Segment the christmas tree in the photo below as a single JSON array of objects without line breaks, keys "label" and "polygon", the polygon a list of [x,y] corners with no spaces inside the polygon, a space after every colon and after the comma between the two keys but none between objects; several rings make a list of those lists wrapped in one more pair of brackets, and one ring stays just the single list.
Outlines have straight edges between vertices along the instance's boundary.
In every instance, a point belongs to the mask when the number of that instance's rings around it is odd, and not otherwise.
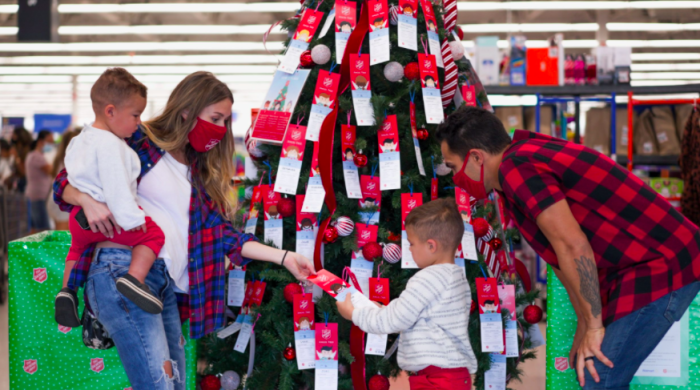
[{"label": "christmas tree", "polygon": [[[306,10],[323,13],[323,18],[308,44],[314,55],[301,54],[301,66],[311,70],[291,117],[292,124],[307,125],[315,99],[314,94],[319,72],[341,72],[341,89],[335,102],[339,106],[326,119],[321,134],[330,126],[336,140],[341,140],[344,125],[356,125],[355,147],[348,151],[340,141],[330,141],[333,149],[324,150],[329,142],[321,140],[319,163],[321,175],[333,187],[317,220],[335,222],[343,216],[353,221],[355,229],[347,236],[348,222],[344,217],[342,226],[322,223],[316,240],[323,240],[323,268],[340,277],[350,264],[353,252],[358,251],[356,230],[359,224],[368,224],[370,218],[378,219],[377,241],[386,245],[384,257],[396,261],[396,249],[401,247],[402,215],[402,194],[421,194],[424,202],[430,201],[431,196],[455,197],[450,173],[442,165],[440,146],[433,137],[438,125],[428,117],[423,99],[423,88],[440,86],[446,105],[439,104],[445,117],[465,102],[490,109],[485,92],[464,53],[456,27],[456,2],[445,1],[446,14],[440,5],[434,3],[426,18],[426,2],[410,1],[390,4],[389,20],[369,19],[368,8],[381,0],[358,2],[355,10],[357,23],[354,29],[336,16],[336,28],[323,35],[322,29],[335,5],[332,1],[314,2],[307,0],[296,16],[280,23],[290,33],[286,45],[292,44],[292,38]],[[247,267],[246,280],[263,278],[267,285],[262,304],[251,309],[256,316],[254,366],[249,367],[251,348],[242,353],[232,351],[237,336],[220,339],[212,334],[202,341],[202,356],[207,362],[206,374],[219,374],[229,370],[253,373],[247,378],[246,388],[259,390],[274,389],[286,390],[314,388],[314,370],[299,370],[289,346],[294,346],[293,307],[284,295],[297,290],[294,279],[285,269],[262,262],[252,262]],[[381,191],[381,199],[362,204],[355,198],[349,198],[341,162],[350,159],[357,163],[359,175],[380,176],[385,173],[379,167],[381,152],[400,150],[400,189]],[[508,264],[496,262],[495,253],[518,233],[509,231],[504,235],[495,202],[475,206],[472,218],[484,218],[490,226],[489,242],[481,238],[479,261],[466,263],[466,274],[471,286],[472,300],[476,302],[475,278],[506,268]],[[348,54],[338,59],[335,34],[349,34],[348,49],[358,53],[370,53],[369,30],[388,27],[391,59],[369,67],[369,81],[362,75],[348,81]],[[351,350],[351,323],[337,315],[334,298],[324,293],[315,305],[315,323],[331,322],[339,324],[339,389],[354,389],[350,366],[355,360]],[[281,146],[258,143],[251,152],[256,158],[260,181],[245,183],[254,187],[261,183],[273,186],[280,168]],[[385,261],[380,254],[374,261],[373,278],[381,265],[381,277],[389,279],[390,298],[398,297],[417,270],[402,268],[401,264]],[[491,365],[490,354],[481,352],[479,314],[472,311],[469,324],[470,339],[479,363],[475,384],[477,389],[484,389],[484,374]],[[396,376],[400,371],[394,353],[389,356],[365,356],[366,381],[379,372],[384,376]],[[370,90],[375,124],[358,127],[358,113],[353,101],[353,90]],[[400,47],[397,21],[400,15],[415,16],[417,51]],[[446,52],[444,68],[437,69],[437,80],[432,76],[420,77],[418,64],[419,54],[438,51]],[[520,357],[507,359],[507,380],[520,379],[519,363],[534,357],[525,331],[519,334]],[[307,140],[296,194],[304,194],[308,185],[315,144]],[[298,221],[291,215],[283,219],[283,249],[295,250]],[[399,138],[387,141],[378,136],[384,124],[394,114]],[[259,203],[251,208],[249,198],[242,207],[238,226],[243,226],[250,213],[262,215]],[[517,304],[521,306],[534,300],[537,292],[517,294]],[[457,101],[443,94],[458,87],[467,94]],[[262,222],[255,227],[257,236],[263,241]],[[446,32],[443,16],[451,21],[452,30]],[[395,343],[397,335],[389,335],[387,349]],[[518,314],[522,330],[531,326]],[[442,45],[431,46],[437,36]],[[415,117],[411,118],[411,104],[415,107]],[[386,254],[386,248],[393,248],[393,253]],[[232,312],[238,313],[239,307],[231,307]],[[279,95],[286,94],[287,85]],[[503,278],[512,284],[514,279]]]}]

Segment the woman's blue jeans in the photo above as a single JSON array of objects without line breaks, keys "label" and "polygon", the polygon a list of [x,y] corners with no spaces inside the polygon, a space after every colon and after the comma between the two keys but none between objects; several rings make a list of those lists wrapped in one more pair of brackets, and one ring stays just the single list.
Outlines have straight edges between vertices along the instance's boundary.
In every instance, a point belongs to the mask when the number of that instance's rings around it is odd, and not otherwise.
[{"label": "woman's blue jeans", "polygon": [[[127,273],[131,260],[131,251],[122,249],[105,248],[99,250],[91,266],[86,287],[87,296],[93,312],[115,342],[123,366],[134,390],[182,390],[186,389],[184,342],[176,299],[172,286],[172,281],[162,259],[156,260],[145,281],[153,293],[162,300],[164,308],[162,314],[156,315],[145,312],[117,291],[116,280]],[[172,377],[167,375],[164,366],[169,361],[172,366]]]}]

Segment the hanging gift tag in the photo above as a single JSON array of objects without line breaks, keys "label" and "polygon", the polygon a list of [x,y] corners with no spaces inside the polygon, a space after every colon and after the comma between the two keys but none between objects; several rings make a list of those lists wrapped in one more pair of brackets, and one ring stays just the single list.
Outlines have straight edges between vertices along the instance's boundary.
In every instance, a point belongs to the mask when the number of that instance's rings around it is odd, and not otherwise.
[{"label": "hanging gift tag", "polygon": [[369,278],[369,289],[370,293],[369,298],[371,301],[375,301],[383,304],[384,305],[388,305],[390,301],[389,286],[389,278],[381,278]]},{"label": "hanging gift tag", "polygon": [[266,283],[264,281],[260,280],[255,282],[254,281],[253,292],[253,293],[250,301],[251,305],[255,305],[258,306],[262,304],[262,301],[266,287]]},{"label": "hanging gift tag", "polygon": [[381,200],[380,181],[378,176],[362,175],[360,178],[360,182],[362,193],[362,197],[359,202],[360,209],[364,210],[370,208],[376,207],[379,211],[381,207]]},{"label": "hanging gift tag", "polygon": [[284,193],[292,195],[296,194],[299,180],[305,147],[305,135],[307,131],[307,127],[296,125],[289,125],[283,143],[274,189],[275,192]]},{"label": "hanging gift tag", "polygon": [[374,355],[383,356],[386,352],[386,348],[388,340],[388,335],[386,334],[379,335],[375,334],[367,333],[367,339],[365,353],[367,355]]},{"label": "hanging gift tag", "polygon": [[378,133],[380,170],[380,187],[381,191],[389,190],[400,189],[401,185],[401,169],[398,130],[396,115],[388,115],[385,119]]},{"label": "hanging gift tag", "polygon": [[413,99],[415,93],[411,92],[411,101],[409,106],[410,118],[410,123],[412,132],[412,136],[417,163],[419,169],[419,173],[423,176],[426,176],[425,169],[423,163],[419,140],[417,134],[416,115],[416,111]]},{"label": "hanging gift tag", "polygon": [[264,227],[264,241],[266,242],[270,241],[278,248],[282,248],[283,232],[283,221],[282,217],[279,213],[277,207],[280,198],[280,194],[272,190],[267,186],[268,191],[266,195],[264,195],[264,200],[263,205],[265,214]]},{"label": "hanging gift tag", "polygon": [[461,86],[461,94],[466,106],[472,106],[476,107],[477,105],[475,89],[475,86],[466,84]]},{"label": "hanging gift tag", "polygon": [[473,228],[471,224],[471,211],[470,196],[466,191],[459,187],[455,187],[455,199],[457,203],[458,209],[463,220],[465,228],[461,242],[461,247],[464,258],[470,260],[478,260],[478,255],[476,245],[476,241]]},{"label": "hanging gift tag", "polygon": [[388,14],[388,7],[387,0],[368,0],[367,3],[368,8],[370,48],[370,64],[373,65],[389,61],[390,59],[390,49],[389,30],[388,25],[389,21]]},{"label": "hanging gift tag", "polygon": [[459,187],[455,186],[455,199],[460,215],[462,219],[465,223],[471,223],[471,212],[470,195],[463,189]]},{"label": "hanging gift tag", "polygon": [[356,25],[356,3],[352,1],[340,0],[336,0],[335,5],[335,10],[337,14],[335,22],[336,62],[342,64],[342,60],[348,40]]},{"label": "hanging gift tag", "polygon": [[306,132],[306,139],[314,142],[318,141],[321,127],[326,117],[332,110],[335,104],[340,75],[336,73],[330,73],[325,70],[320,70],[313,97],[312,106]]},{"label": "hanging gift tag", "polygon": [[314,317],[315,319],[314,310],[315,306],[312,299],[312,294],[295,294],[293,299],[294,321],[294,330],[297,331],[314,330]]},{"label": "hanging gift tag", "polygon": [[238,315],[234,323],[222,329],[217,332],[217,338],[224,339],[234,334],[240,330],[243,323],[244,315]]},{"label": "hanging gift tag", "polygon": [[476,278],[476,284],[481,326],[481,336],[482,352],[496,352],[500,353],[504,351],[503,334],[503,327],[501,315],[501,308],[498,295],[496,278]]},{"label": "hanging gift tag", "polygon": [[259,212],[258,207],[259,204],[262,200],[262,190],[261,186],[254,186],[253,189],[253,193],[251,199],[249,213],[246,223],[244,232],[247,234],[255,234],[255,230],[256,230]]},{"label": "hanging gift tag", "polygon": [[363,258],[355,258],[351,260],[351,270],[355,275],[359,284],[360,288],[365,296],[369,297],[370,286],[369,285],[369,279],[371,278],[373,270],[373,261],[368,261]]},{"label": "hanging gift tag", "polygon": [[298,331],[294,333],[297,365],[299,370],[311,369],[315,368],[315,330],[306,330],[304,331]]},{"label": "hanging gift tag", "polygon": [[[244,299],[241,306],[241,313],[243,313],[246,306],[250,306],[253,293],[254,289],[254,282],[249,280],[246,284],[245,294]],[[239,317],[242,321],[243,318],[240,315]]]},{"label": "hanging gift tag", "polygon": [[296,195],[296,252],[309,259],[313,258],[315,247],[315,241],[318,230],[318,225],[316,215],[312,213],[306,213],[302,212],[302,207],[305,199],[305,195]]},{"label": "hanging gift tag", "polygon": [[437,68],[435,62],[435,56],[419,53],[418,56],[423,98],[427,123],[434,124],[440,124],[444,119],[444,113],[442,105],[442,101]]},{"label": "hanging gift tag", "polygon": [[315,380],[315,390],[337,390],[338,386],[338,323],[321,323],[316,325],[315,350],[316,355]]},{"label": "hanging gift tag", "polygon": [[326,194],[318,168],[318,142],[314,142],[314,154],[312,159],[311,176],[308,182],[305,199],[302,208],[302,212],[307,213],[319,213],[322,209]]},{"label": "hanging gift tag", "polygon": [[354,157],[356,153],[354,144],[355,142],[355,126],[347,125],[342,125],[341,128],[343,160],[343,171],[347,197],[350,199],[362,199],[362,192],[359,179],[358,169],[354,162]]},{"label": "hanging gift tag", "polygon": [[241,270],[234,269],[229,271],[228,288],[227,305],[230,306],[241,307],[243,303],[245,296],[245,271]]},{"label": "hanging gift tag", "polygon": [[287,49],[287,51],[278,69],[289,74],[293,74],[299,66],[301,54],[308,49],[309,43],[313,37],[323,17],[323,12],[315,11],[311,8],[307,8],[304,13],[299,23],[296,31]]},{"label": "hanging gift tag", "polygon": [[432,180],[431,178],[431,201],[434,200],[438,198],[438,180],[437,178],[433,178]]},{"label": "hanging gift tag", "polygon": [[357,223],[355,227],[356,233],[357,251],[353,251],[352,255],[352,259],[356,259],[369,260],[364,257],[362,253],[362,249],[367,243],[372,242],[377,242],[378,229],[377,225],[368,224],[364,221]]},{"label": "hanging gift tag", "polygon": [[356,121],[358,126],[371,126],[375,124],[374,113],[374,109],[370,100],[372,95],[371,90],[369,67],[369,56],[365,54],[360,54],[352,53],[349,55],[350,65],[351,90],[353,99],[353,105]]},{"label": "hanging gift tag", "polygon": [[421,0],[421,5],[424,12],[430,50],[430,53],[435,56],[437,66],[442,67],[444,66],[442,58],[441,48],[438,31],[438,27],[434,11],[433,6],[430,0]]},{"label": "hanging gift tag", "polygon": [[519,353],[517,325],[517,318],[515,298],[515,285],[498,285],[498,296],[502,303],[502,308],[507,309],[509,313],[509,318],[506,322],[505,337],[505,347],[506,357],[518,357]]},{"label": "hanging gift tag", "polygon": [[484,377],[485,384],[484,385],[485,389],[494,390],[506,390],[506,356],[498,354],[490,354],[491,362],[491,366],[489,370],[485,372]]},{"label": "hanging gift tag", "polygon": [[252,334],[253,318],[251,315],[245,315],[241,328],[241,329],[234,347],[234,351],[244,353],[249,342],[250,338]]},{"label": "hanging gift tag", "polygon": [[404,193],[401,195],[402,211],[402,257],[401,266],[405,269],[417,269],[418,267],[413,258],[410,248],[410,244],[405,227],[405,222],[406,218],[411,211],[422,204],[422,193],[417,192],[413,193]]},{"label": "hanging gift tag", "polygon": [[405,0],[400,3],[399,8],[400,6],[398,17],[398,35],[399,47],[417,51],[417,0]]},{"label": "hanging gift tag", "polygon": [[[340,278],[324,269],[325,270],[318,271],[316,275],[309,276],[307,280],[313,283],[333,297],[337,300],[343,301],[348,293],[358,292],[356,289]],[[316,324],[317,331],[319,324]]]},{"label": "hanging gift tag", "polygon": [[333,23],[335,19],[336,13],[336,9],[332,9],[329,13],[319,35],[319,39],[325,37],[330,29],[330,27],[335,23]]}]

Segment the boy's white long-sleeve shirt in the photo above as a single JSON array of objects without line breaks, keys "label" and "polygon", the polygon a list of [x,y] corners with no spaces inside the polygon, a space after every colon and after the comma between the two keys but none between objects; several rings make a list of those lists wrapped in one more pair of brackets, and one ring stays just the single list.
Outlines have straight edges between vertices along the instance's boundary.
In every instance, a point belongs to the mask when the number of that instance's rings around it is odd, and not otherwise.
[{"label": "boy's white long-sleeve shirt", "polygon": [[117,222],[124,229],[132,229],[145,223],[145,213],[139,207],[137,201],[137,182],[141,169],[140,161],[136,152],[129,147],[126,142],[109,131],[95,128],[87,124],[78,136],[72,139],[66,151],[65,164],[69,183],[78,190],[89,195],[97,201],[106,203]]},{"label": "boy's white long-sleeve shirt", "polygon": [[466,367],[472,375],[477,369],[477,362],[469,340],[468,329],[471,294],[464,270],[455,264],[440,264],[427,267],[414,275],[407,284],[406,288],[397,299],[392,300],[388,306],[381,308],[370,304],[354,310],[351,320],[366,333],[381,334],[400,333],[397,361],[400,367],[407,371],[419,371],[431,365],[442,368],[455,368]]}]

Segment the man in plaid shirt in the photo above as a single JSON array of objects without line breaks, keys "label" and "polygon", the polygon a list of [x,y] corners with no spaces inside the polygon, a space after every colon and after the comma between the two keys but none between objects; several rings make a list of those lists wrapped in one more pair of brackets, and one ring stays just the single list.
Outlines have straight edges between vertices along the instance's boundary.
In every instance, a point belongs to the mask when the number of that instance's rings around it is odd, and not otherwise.
[{"label": "man in plaid shirt", "polygon": [[476,107],[462,107],[446,119],[437,131],[446,165],[454,172],[454,183],[478,199],[484,199],[491,190],[496,190],[504,198],[509,214],[525,238],[542,258],[551,265],[567,291],[578,317],[578,325],[569,359],[576,368],[580,385],[586,389],[627,389],[635,373],[675,321],[679,321],[700,289],[700,235],[698,228],[637,177],[597,151],[560,139],[520,130],[511,139],[501,123],[492,113]]}]

